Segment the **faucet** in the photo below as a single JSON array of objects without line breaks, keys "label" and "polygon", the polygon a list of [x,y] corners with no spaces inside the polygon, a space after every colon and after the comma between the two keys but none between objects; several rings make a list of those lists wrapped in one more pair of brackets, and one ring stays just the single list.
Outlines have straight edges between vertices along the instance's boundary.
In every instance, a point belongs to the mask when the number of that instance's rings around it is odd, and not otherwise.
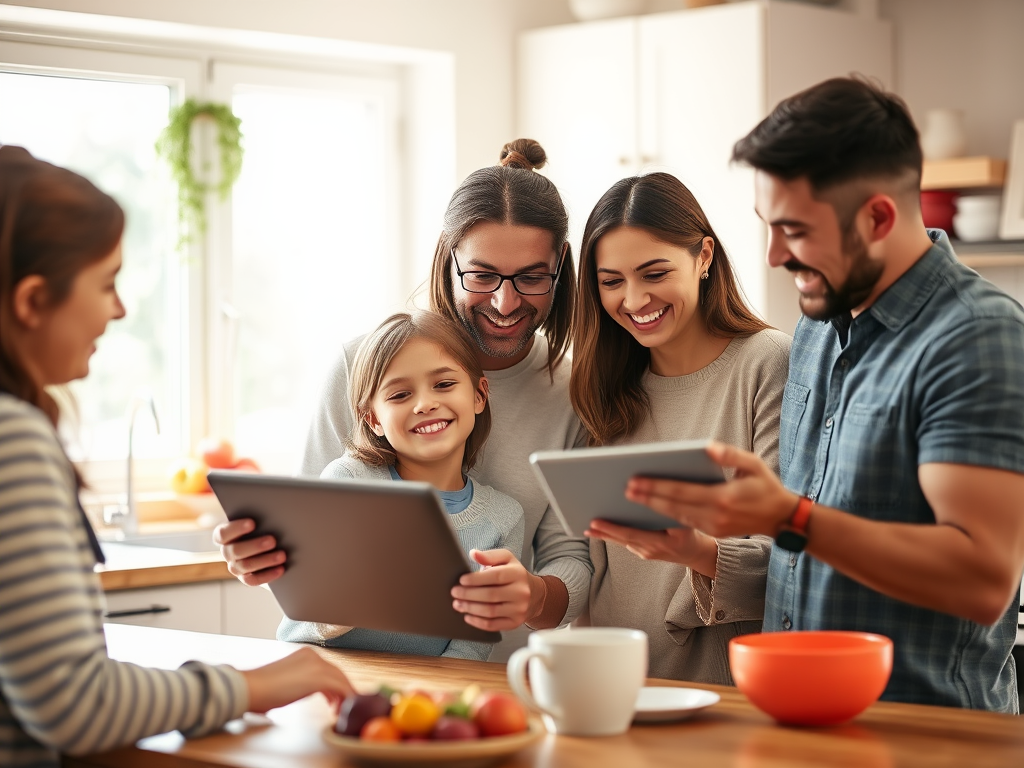
[{"label": "faucet", "polygon": [[160,434],[160,426],[154,399],[149,393],[140,393],[133,398],[129,407],[128,424],[128,444],[126,468],[127,472],[125,500],[123,504],[105,507],[103,511],[104,522],[108,525],[117,525],[121,531],[120,539],[138,536],[138,518],[136,512],[133,488],[133,436],[136,417],[140,408],[147,406],[152,414],[157,434]]}]

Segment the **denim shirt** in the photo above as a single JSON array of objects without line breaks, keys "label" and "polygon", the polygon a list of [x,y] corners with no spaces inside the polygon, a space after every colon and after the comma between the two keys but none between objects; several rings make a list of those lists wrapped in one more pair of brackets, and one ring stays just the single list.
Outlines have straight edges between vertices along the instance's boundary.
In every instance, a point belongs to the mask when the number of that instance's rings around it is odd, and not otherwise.
[{"label": "denim shirt", "polygon": [[[823,322],[801,318],[795,333],[781,419],[780,468],[784,486],[822,504],[875,521],[933,524],[936,520],[918,482],[918,466],[936,461],[1024,472],[1024,311],[1017,303],[957,260],[943,231],[930,230],[933,246],[864,313]],[[850,579],[807,553],[793,554],[775,546],[769,564],[764,631],[839,629],[877,632],[894,641],[894,668],[882,699],[1012,712],[1018,708],[1014,664],[1010,653],[1016,636],[1017,600],[993,627],[892,599]]]}]

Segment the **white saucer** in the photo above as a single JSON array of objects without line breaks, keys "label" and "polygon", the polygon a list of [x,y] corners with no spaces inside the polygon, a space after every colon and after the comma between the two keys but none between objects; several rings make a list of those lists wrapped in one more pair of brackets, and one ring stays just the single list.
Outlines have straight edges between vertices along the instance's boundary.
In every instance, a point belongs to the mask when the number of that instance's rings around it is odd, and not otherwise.
[{"label": "white saucer", "polygon": [[707,690],[675,687],[643,687],[638,693],[634,722],[663,722],[683,720],[720,701],[720,695]]}]

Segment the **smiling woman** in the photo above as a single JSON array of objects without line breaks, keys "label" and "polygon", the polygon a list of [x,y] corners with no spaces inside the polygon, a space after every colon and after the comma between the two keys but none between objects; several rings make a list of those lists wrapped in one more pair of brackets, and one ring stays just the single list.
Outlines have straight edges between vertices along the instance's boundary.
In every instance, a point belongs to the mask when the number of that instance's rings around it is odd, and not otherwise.
[{"label": "smiling woman", "polygon": [[107,655],[102,619],[105,605],[95,565],[105,559],[77,496],[82,482],[57,439],[58,408],[45,389],[87,375],[96,340],[111,322],[126,315],[114,282],[120,268],[124,213],[115,201],[79,174],[38,160],[21,147],[0,145],[0,586],[0,616],[0,765],[57,767],[60,753],[78,754],[106,750],[175,728],[190,736],[210,732],[248,709],[264,711],[320,691],[337,703],[353,690],[342,672],[308,651],[248,672],[192,662],[175,671],[150,669],[111,660]]},{"label": "smiling woman", "polygon": [[[789,337],[766,326],[743,303],[726,251],[694,197],[680,181],[669,174],[658,173],[621,180],[601,198],[587,222],[580,259],[580,294],[577,308],[570,392],[573,404],[588,431],[591,445],[711,438],[757,452],[777,468],[779,416],[788,363]],[[594,625],[629,627],[646,631],[650,640],[651,676],[731,684],[725,646],[732,636],[761,629],[770,538],[716,539],[688,528],[656,532],[642,531],[595,520],[587,532],[595,572],[590,593],[589,622]]]}]

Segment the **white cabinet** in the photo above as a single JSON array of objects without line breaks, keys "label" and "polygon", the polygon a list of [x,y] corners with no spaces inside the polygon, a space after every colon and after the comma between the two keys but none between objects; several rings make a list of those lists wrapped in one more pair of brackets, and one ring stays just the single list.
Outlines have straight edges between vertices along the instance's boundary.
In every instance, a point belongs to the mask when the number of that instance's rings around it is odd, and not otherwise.
[{"label": "white cabinet", "polygon": [[791,333],[800,312],[789,273],[771,274],[764,262],[765,229],[754,213],[752,171],[729,164],[733,144],[752,129],[779,100],[826,78],[858,72],[892,86],[892,33],[890,23],[843,11],[765,0],[535,30],[522,34],[519,43],[518,133],[542,142],[551,160],[546,172],[562,192],[570,212],[572,245],[578,250],[585,222],[595,202],[615,180],[643,171],[664,170],[675,174],[693,191],[732,258],[749,301],[773,325]]},{"label": "white cabinet", "polygon": [[221,633],[228,635],[272,639],[276,638],[276,630],[282,618],[282,612],[270,590],[263,587],[249,587],[236,580],[221,582],[222,608],[222,618]]},{"label": "white cabinet", "polygon": [[107,613],[105,621],[110,622],[212,633],[221,633],[221,582],[203,582],[194,584],[113,591],[106,593]]},{"label": "white cabinet", "polygon": [[267,589],[247,586],[235,580],[224,580],[182,585],[111,591],[106,593],[107,615],[104,620],[110,622],[229,635],[274,639],[282,613],[271,592]]}]

